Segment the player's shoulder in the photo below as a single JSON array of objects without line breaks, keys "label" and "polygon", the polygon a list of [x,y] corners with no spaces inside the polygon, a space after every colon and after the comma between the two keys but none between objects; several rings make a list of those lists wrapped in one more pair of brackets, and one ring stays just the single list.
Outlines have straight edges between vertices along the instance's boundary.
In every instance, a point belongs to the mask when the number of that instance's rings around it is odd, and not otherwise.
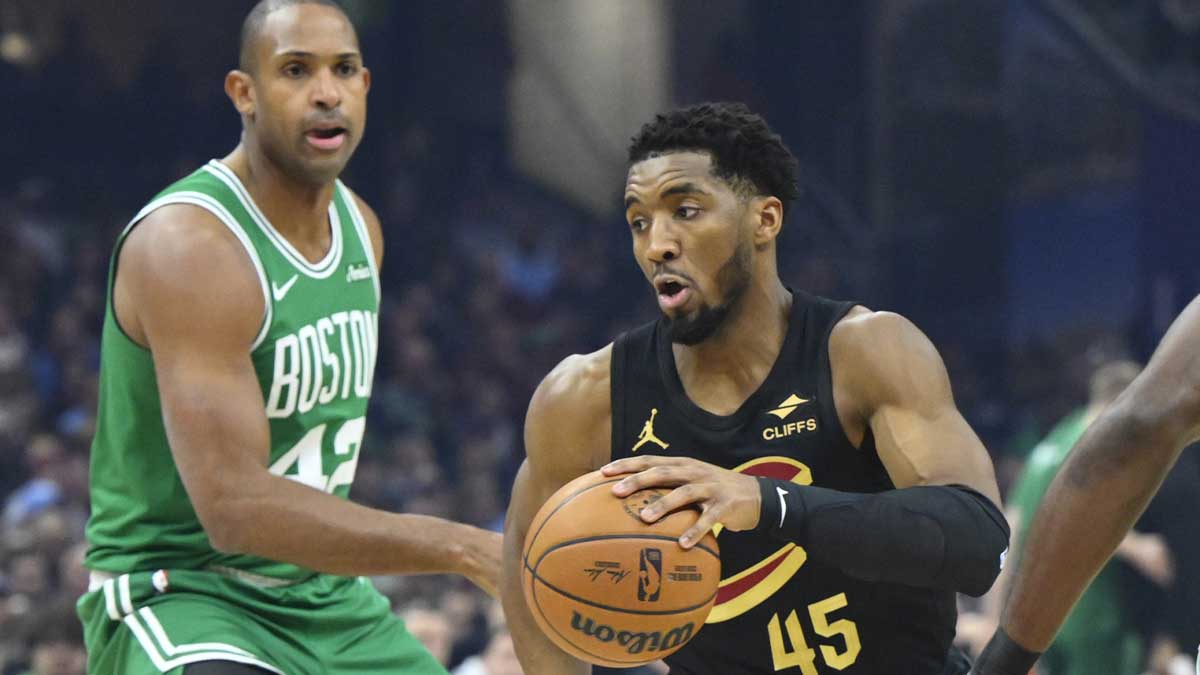
[{"label": "player's shoulder", "polygon": [[221,219],[207,209],[190,204],[179,203],[164,205],[152,211],[135,224],[126,237],[121,249],[121,270],[142,266],[152,269],[155,275],[170,278],[180,276],[222,277],[221,272],[238,271],[246,274],[235,274],[235,278],[243,276],[256,277],[256,273],[242,243]]},{"label": "player's shoulder", "polygon": [[218,217],[203,208],[187,204],[168,204],[156,209],[137,222],[122,242],[118,260],[118,298],[127,298],[140,323],[150,318],[187,325],[200,319],[229,321],[232,331],[238,332],[243,323],[251,336],[257,331],[266,300],[264,282],[241,241]]},{"label": "player's shoulder", "polygon": [[353,189],[344,183],[340,183],[346,192],[351,198],[369,225],[373,224],[379,227],[380,220],[376,212],[364,198]]},{"label": "player's shoulder", "polygon": [[593,412],[600,407],[610,407],[611,368],[613,345],[609,344],[599,350],[586,354],[574,354],[565,358],[543,378],[536,391],[530,406],[531,413],[559,414],[564,413],[575,415]]},{"label": "player's shoulder", "polygon": [[362,196],[342,182],[343,187],[353,201],[361,215],[366,226],[376,258],[378,264],[382,264],[384,248],[384,240],[381,220],[377,213]]},{"label": "player's shoulder", "polygon": [[832,359],[835,355],[851,361],[880,364],[900,359],[925,356],[936,353],[929,339],[912,321],[900,314],[888,311],[876,311],[857,304],[831,330],[829,347]]},{"label": "player's shoulder", "polygon": [[578,476],[578,469],[597,468],[609,460],[612,416],[609,367],[613,348],[609,345],[595,352],[567,357],[542,380],[530,402],[525,425],[526,455],[539,471],[563,470]]},{"label": "player's shoulder", "polygon": [[908,318],[893,312],[872,310],[859,306],[849,312],[832,330],[829,341],[829,355],[835,390],[841,400],[866,414],[880,405],[891,402],[942,401],[948,394],[949,384],[943,361],[929,338]]}]

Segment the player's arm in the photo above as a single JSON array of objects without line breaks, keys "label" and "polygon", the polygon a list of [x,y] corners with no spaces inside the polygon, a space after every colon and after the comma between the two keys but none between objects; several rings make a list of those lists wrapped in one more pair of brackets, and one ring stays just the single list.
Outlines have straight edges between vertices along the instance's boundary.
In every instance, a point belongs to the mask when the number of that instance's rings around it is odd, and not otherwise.
[{"label": "player's arm", "polygon": [[992,464],[986,449],[955,406],[945,365],[929,339],[908,320],[896,314],[856,308],[832,330],[829,347],[836,406],[845,432],[857,446],[869,433],[874,439],[876,450],[896,489],[870,495],[849,495],[819,488],[802,489],[796,504],[808,522],[802,527],[807,540],[814,544],[809,554],[861,578],[953,590],[973,595],[985,593],[998,575],[1009,540],[1009,528],[999,508],[1000,498]]},{"label": "player's arm", "polygon": [[121,251],[115,293],[116,311],[124,329],[152,351],[167,435],[183,484],[214,547],[224,552],[251,554],[329,573],[348,575],[452,572],[466,575],[486,590],[495,591],[500,552],[499,536],[462,524],[424,516],[387,513],[358,505],[269,473],[269,430],[260,388],[250,357],[250,346],[261,324],[265,300],[255,271],[235,238],[209,213],[190,206],[168,206],[154,212],[131,233]]},{"label": "player's arm", "polygon": [[868,312],[860,308],[837,325],[831,335],[829,348],[839,416],[851,439],[861,441],[869,428],[876,440],[877,450],[897,489],[875,494],[860,494],[743,475],[688,458],[639,457],[619,460],[604,468],[609,475],[639,471],[613,486],[618,497],[649,486],[680,486],[643,512],[643,519],[652,522],[674,509],[696,503],[704,513],[681,538],[681,545],[691,546],[717,522],[734,531],[755,529],[807,547],[809,556],[863,579],[953,590],[979,596],[993,584],[1008,542],[1008,527],[998,509],[998,490],[987,451],[954,406],[944,365],[929,341],[911,323],[894,314]]},{"label": "player's arm", "polygon": [[977,672],[988,675],[1024,674],[1038,653],[1047,649],[1072,606],[1139,517],[1185,446],[1200,437],[1200,323],[1200,299],[1196,299],[1177,318],[1142,373],[1084,434],[1064,463],[1033,518],[1020,563],[1002,619],[1002,627],[992,639],[977,665]]},{"label": "player's arm", "polygon": [[529,406],[525,427],[526,458],[516,477],[505,525],[504,548],[504,569],[501,587],[501,598],[518,656],[526,672],[563,674],[590,672],[588,666],[563,652],[542,634],[526,603],[522,587],[523,546],[529,525],[538,510],[552,494],[569,481],[597,468],[610,458],[611,421],[610,380],[611,347],[590,355],[569,357],[545,378],[536,391]]}]

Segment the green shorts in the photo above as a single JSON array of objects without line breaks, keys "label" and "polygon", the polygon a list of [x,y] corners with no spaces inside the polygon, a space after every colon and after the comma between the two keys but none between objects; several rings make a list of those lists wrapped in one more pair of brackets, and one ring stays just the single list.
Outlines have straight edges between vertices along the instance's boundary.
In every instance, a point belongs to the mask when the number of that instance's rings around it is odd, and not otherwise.
[{"label": "green shorts", "polygon": [[205,661],[235,661],[283,675],[346,675],[392,673],[408,675],[443,675],[447,673],[392,613],[388,602],[366,579],[318,575],[310,579],[282,587],[262,587],[214,572],[191,570],[162,570],[127,574],[108,579],[80,598],[77,608],[84,627],[89,673],[106,675],[181,674],[185,665]]}]

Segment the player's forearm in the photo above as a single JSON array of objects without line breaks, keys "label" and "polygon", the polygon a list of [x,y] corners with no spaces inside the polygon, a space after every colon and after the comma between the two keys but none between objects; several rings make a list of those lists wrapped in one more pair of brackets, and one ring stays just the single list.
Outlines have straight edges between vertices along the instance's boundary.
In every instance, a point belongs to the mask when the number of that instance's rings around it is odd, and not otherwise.
[{"label": "player's forearm", "polygon": [[1031,524],[1002,623],[1013,640],[1027,649],[1040,652],[1048,647],[1064,619],[1087,585],[1113,553],[1162,482],[1182,440],[1136,412],[1131,403],[1119,403],[1097,421],[1076,446],[1051,485]]},{"label": "player's forearm", "polygon": [[918,486],[870,494],[859,494],[760,478],[762,512],[757,529],[806,547],[810,557],[860,579],[950,590],[978,596],[989,590],[999,572],[1010,533],[1005,519],[991,500],[965,486]]},{"label": "player's forearm", "polygon": [[365,507],[277,476],[267,475],[240,484],[238,494],[227,494],[203,521],[214,546],[228,552],[249,554],[294,564],[325,573],[348,575],[454,573],[475,576],[482,561],[496,557],[483,550],[494,535],[471,526],[429,516],[391,513]]},{"label": "player's forearm", "polygon": [[501,582],[501,598],[509,630],[512,636],[516,653],[524,671],[528,673],[550,673],[566,675],[587,675],[590,671],[590,666],[570,656],[557,647],[541,632],[526,603],[521,580],[522,551],[525,532],[525,528],[515,529],[510,523],[506,530],[504,545],[504,564]]}]

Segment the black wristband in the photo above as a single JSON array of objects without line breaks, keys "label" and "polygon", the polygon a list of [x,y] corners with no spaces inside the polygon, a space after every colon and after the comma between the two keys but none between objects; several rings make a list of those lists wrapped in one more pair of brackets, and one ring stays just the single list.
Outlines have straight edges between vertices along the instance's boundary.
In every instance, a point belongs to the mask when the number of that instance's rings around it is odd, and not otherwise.
[{"label": "black wristband", "polygon": [[[784,496],[798,491],[796,484],[771,478],[757,477],[760,491],[760,518],[754,531],[766,533],[777,533],[783,524],[784,506]],[[803,503],[798,500],[789,500],[793,505]]]},{"label": "black wristband", "polygon": [[986,646],[976,663],[975,667],[972,671],[972,675],[1027,675],[1042,653],[1029,651],[1011,639],[1002,626],[996,632]]}]

